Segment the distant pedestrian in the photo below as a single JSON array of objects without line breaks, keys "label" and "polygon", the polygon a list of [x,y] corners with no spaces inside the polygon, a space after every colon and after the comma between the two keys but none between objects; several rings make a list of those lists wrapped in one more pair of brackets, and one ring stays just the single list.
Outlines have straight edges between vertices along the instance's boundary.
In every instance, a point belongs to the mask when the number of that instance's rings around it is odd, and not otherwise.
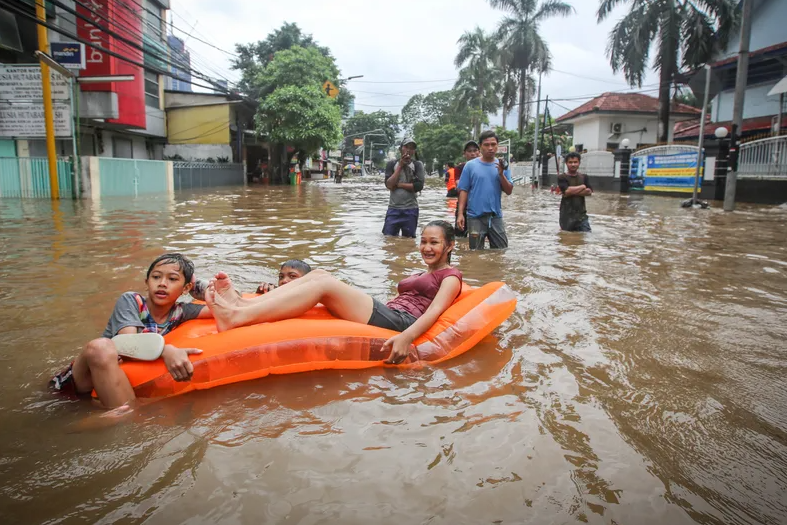
[{"label": "distant pedestrian", "polygon": [[[468,162],[476,158],[480,155],[480,151],[478,143],[474,140],[470,140],[465,144],[463,152],[466,161],[456,166],[454,170],[456,183],[458,184],[465,166]],[[458,217],[459,207],[457,206],[455,214],[455,232],[457,237],[467,237],[466,222],[467,224],[467,210],[464,211],[464,221],[465,225],[460,229],[456,219]]]},{"label": "distant pedestrian", "polygon": [[413,139],[405,138],[401,144],[400,151],[401,155],[399,159],[389,161],[386,167],[385,176],[385,185],[390,191],[389,204],[383,229],[385,235],[396,236],[400,234],[405,237],[415,237],[418,222],[419,210],[416,194],[423,189],[425,177],[424,167],[423,163],[415,159],[417,145]]},{"label": "distant pedestrian", "polygon": [[[457,187],[460,192],[458,209],[457,224],[463,230],[466,222],[469,238],[469,246],[471,250],[484,249],[485,239],[489,238],[490,248],[507,248],[508,242],[502,218],[501,196],[503,191],[509,196],[513,190],[513,184],[509,170],[505,169],[503,161],[495,157],[498,147],[498,139],[494,131],[488,130],[480,134],[481,156],[466,163]],[[464,215],[465,210],[468,212],[466,221]]]},{"label": "distant pedestrian", "polygon": [[458,197],[458,190],[456,189],[455,168],[454,163],[448,163],[446,171],[445,179],[447,191],[446,198],[453,198]]},{"label": "distant pedestrian", "polygon": [[566,155],[566,165],[568,173],[558,175],[558,186],[562,195],[560,206],[560,215],[559,222],[562,230],[568,231],[591,232],[589,222],[584,197],[592,195],[593,191],[589,181],[588,176],[579,172],[581,157],[579,153],[572,152]]}]

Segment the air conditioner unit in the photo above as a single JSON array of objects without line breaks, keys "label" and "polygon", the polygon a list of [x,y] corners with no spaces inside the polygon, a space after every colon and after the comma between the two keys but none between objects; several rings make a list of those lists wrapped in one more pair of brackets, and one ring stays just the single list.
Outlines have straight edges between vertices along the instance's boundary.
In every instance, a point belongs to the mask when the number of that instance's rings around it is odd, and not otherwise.
[{"label": "air conditioner unit", "polygon": [[616,123],[614,122],[610,124],[610,133],[617,134],[619,134],[623,132],[623,123]]}]

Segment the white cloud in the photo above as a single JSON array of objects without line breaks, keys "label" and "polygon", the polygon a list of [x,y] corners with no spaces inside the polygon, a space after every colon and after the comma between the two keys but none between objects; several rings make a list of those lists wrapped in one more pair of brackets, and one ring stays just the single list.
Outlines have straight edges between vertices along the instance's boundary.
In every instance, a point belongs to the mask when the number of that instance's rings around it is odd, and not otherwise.
[{"label": "white cloud", "polygon": [[[252,0],[172,0],[175,26],[186,32],[195,24],[193,35],[232,52],[236,43],[249,43],[262,39],[285,22],[295,22],[321,44],[330,47],[344,76],[364,75],[363,79],[351,81],[349,87],[356,93],[356,108],[365,111],[383,109],[397,113],[412,95],[450,88],[457,74],[453,63],[459,36],[477,25],[489,31],[495,28],[503,13],[491,8],[485,0],[401,0],[394,2],[359,0],[343,0],[339,2],[267,0],[263,2]],[[626,8],[619,9],[603,24],[596,24],[597,0],[572,0],[577,13],[567,18],[551,19],[541,25],[540,32],[549,43],[555,71],[543,78],[542,97],[547,95],[566,108],[575,108],[596,93],[629,89],[622,74],[613,75],[605,51],[609,32]],[[223,76],[235,81],[238,74],[230,70],[230,56],[190,38],[186,45],[192,50],[193,66],[211,76]],[[646,77],[644,90],[658,82],[658,76],[651,72]],[[553,105],[554,117],[566,111]],[[561,100],[584,96],[582,100]]]}]

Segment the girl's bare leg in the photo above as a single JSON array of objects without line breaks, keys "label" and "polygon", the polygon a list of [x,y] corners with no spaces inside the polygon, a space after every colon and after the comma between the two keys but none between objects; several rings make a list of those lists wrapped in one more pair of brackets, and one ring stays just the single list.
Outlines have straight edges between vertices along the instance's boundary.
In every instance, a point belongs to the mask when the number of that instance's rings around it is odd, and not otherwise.
[{"label": "girl's bare leg", "polygon": [[347,320],[362,323],[367,323],[373,311],[373,302],[370,296],[334,278],[325,272],[319,272],[309,279],[312,273],[260,297],[244,305],[235,305],[225,301],[223,297],[209,288],[206,292],[206,301],[216,320],[219,331],[224,331],[235,327],[264,322],[269,322],[298,317],[319,303],[324,304],[334,316]]}]

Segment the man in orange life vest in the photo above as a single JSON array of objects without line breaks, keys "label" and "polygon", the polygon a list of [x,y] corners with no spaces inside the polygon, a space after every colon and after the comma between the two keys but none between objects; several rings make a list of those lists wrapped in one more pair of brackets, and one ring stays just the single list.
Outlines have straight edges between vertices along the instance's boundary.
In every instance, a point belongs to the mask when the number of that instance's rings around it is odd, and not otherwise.
[{"label": "man in orange life vest", "polygon": [[455,172],[455,168],[454,163],[447,163],[447,166],[445,178],[446,183],[447,191],[446,197],[450,198],[454,198],[458,197],[458,191],[456,188]]}]

